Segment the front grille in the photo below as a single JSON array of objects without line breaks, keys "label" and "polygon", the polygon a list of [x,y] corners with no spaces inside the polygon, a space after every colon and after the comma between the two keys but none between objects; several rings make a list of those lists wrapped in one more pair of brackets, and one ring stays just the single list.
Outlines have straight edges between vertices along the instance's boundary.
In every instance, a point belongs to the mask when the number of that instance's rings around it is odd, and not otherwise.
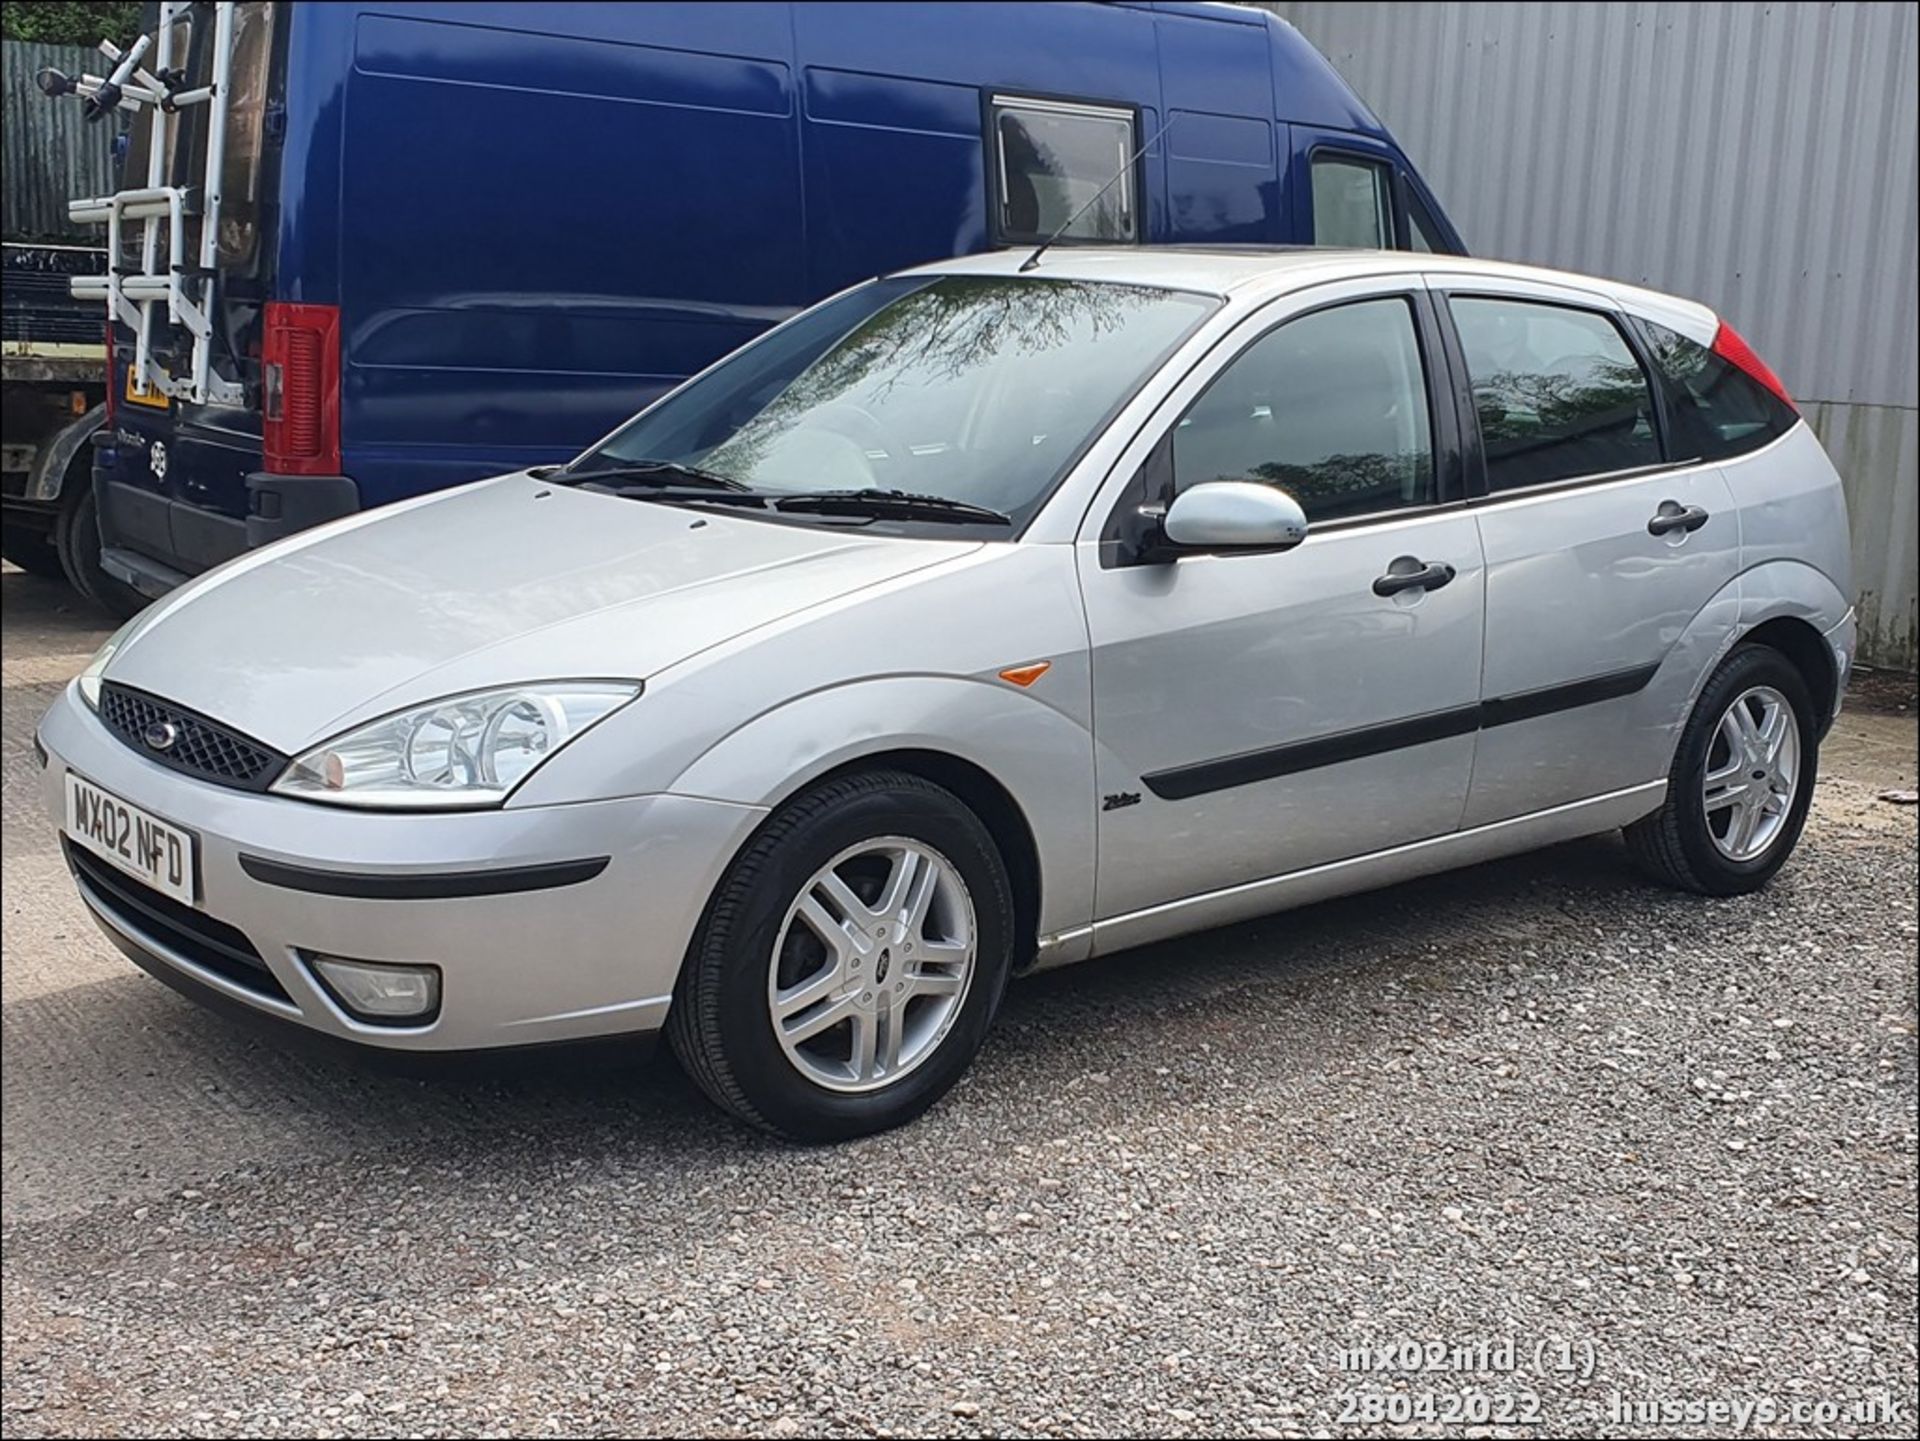
[{"label": "front grille", "polygon": [[[117,736],[148,759],[194,777],[238,789],[264,791],[286,764],[288,758],[204,717],[141,692],[109,683],[102,686],[99,707],[100,718]],[[164,728],[172,735],[172,744],[156,749],[148,736]]]},{"label": "front grille", "polygon": [[145,935],[181,957],[252,992],[287,1003],[290,998],[243,931],[179,903],[113,867],[62,837],[65,858],[86,895],[101,909],[135,933]]}]

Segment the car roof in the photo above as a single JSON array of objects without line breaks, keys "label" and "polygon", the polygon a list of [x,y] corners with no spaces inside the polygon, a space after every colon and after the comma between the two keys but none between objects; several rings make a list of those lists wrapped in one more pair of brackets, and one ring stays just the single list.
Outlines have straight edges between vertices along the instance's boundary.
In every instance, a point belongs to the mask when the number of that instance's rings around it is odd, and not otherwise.
[{"label": "car roof", "polygon": [[[1130,246],[1091,246],[1075,244],[1050,247],[1029,275],[1038,278],[1093,280],[1262,299],[1340,279],[1427,274],[1458,276],[1463,280],[1531,282],[1584,290],[1694,334],[1714,321],[1713,311],[1698,303],[1635,286],[1575,273],[1472,257],[1419,252],[1303,246]],[[941,261],[902,272],[906,274],[1015,275],[1034,252],[1023,246]]]}]

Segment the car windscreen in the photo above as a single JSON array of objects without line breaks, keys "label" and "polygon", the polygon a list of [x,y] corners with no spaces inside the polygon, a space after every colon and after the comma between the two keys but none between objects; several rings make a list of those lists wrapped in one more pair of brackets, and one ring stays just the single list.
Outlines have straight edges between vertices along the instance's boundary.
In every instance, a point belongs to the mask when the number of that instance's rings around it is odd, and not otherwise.
[{"label": "car windscreen", "polygon": [[1021,277],[925,276],[878,280],[816,307],[653,406],[574,464],[576,471],[644,461],[693,466],[762,492],[901,491],[987,507],[1024,526],[1100,428],[1218,303],[1218,297],[1129,284]]}]

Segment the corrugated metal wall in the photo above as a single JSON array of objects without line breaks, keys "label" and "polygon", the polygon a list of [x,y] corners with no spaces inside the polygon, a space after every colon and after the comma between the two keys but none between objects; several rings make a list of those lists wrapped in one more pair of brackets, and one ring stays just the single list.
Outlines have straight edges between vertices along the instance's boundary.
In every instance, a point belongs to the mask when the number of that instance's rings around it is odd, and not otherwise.
[{"label": "corrugated metal wall", "polygon": [[87,125],[79,102],[70,96],[51,102],[37,88],[33,76],[49,65],[71,75],[102,72],[106,61],[96,52],[82,48],[7,40],[0,43],[0,95],[5,123],[0,124],[0,228],[6,239],[36,239],[102,245],[102,229],[72,225],[65,212],[70,199],[108,193],[113,189],[111,146],[117,123],[111,118]]},{"label": "corrugated metal wall", "polygon": [[1920,7],[1869,3],[1423,3],[1283,3],[1267,6],[1290,20],[1336,65],[1404,145],[1475,253],[1606,275],[1702,299],[1729,318],[1783,377],[1848,481],[1866,662],[1914,670],[1920,603],[1916,598],[1916,410],[1920,399],[1920,226],[1916,131],[1920,107]]}]

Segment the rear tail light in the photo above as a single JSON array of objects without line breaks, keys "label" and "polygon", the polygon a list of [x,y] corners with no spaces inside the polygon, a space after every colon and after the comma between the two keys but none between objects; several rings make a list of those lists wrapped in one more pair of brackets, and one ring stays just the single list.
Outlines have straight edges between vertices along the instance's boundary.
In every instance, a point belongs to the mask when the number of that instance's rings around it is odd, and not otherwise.
[{"label": "rear tail light", "polygon": [[1713,352],[1774,394],[1781,402],[1797,413],[1797,408],[1781,380],[1757,355],[1739,334],[1723,320],[1719,325],[1711,346]]},{"label": "rear tail light", "polygon": [[110,314],[104,332],[105,360],[105,375],[106,379],[104,399],[106,427],[110,430],[117,414],[118,396],[121,380],[117,373],[115,346],[116,323]]},{"label": "rear tail light", "polygon": [[268,473],[300,475],[329,475],[340,473],[340,393],[339,310],[335,306],[270,302],[265,308],[263,347],[263,451]]}]

